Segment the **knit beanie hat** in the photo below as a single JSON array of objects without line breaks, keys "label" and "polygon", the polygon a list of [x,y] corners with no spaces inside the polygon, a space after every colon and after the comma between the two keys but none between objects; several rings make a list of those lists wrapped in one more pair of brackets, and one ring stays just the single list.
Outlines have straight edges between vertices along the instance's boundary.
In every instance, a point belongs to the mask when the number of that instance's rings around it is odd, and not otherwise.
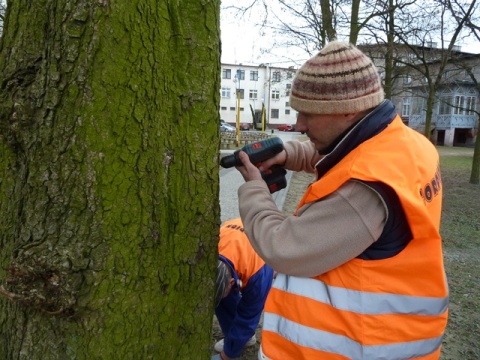
[{"label": "knit beanie hat", "polygon": [[331,41],[319,53],[307,61],[298,71],[293,82],[290,98],[290,106],[299,112],[314,114],[347,114],[359,112],[375,107],[383,101],[384,93],[378,72],[371,59],[352,44],[335,41]]}]

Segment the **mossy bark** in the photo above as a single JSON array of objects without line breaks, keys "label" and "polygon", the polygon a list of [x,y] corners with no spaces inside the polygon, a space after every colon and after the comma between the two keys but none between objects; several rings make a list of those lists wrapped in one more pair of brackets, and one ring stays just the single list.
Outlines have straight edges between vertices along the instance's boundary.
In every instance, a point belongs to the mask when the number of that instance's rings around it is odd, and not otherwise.
[{"label": "mossy bark", "polygon": [[219,1],[97,0],[37,0],[9,2],[0,55],[0,359],[209,359],[214,279],[220,218],[218,168],[218,121],[220,52],[219,29]]}]

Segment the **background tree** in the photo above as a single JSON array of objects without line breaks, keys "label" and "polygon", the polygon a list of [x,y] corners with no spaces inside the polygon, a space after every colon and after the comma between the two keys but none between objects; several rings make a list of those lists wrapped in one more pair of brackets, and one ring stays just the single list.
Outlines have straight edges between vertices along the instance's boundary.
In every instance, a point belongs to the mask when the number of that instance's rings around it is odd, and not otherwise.
[{"label": "background tree", "polygon": [[398,75],[395,71],[396,42],[399,42],[395,32],[402,28],[401,24],[414,16],[411,11],[411,7],[415,0],[390,0],[386,2],[375,1],[315,0],[304,0],[300,1],[284,0],[271,1],[255,0],[248,6],[240,8],[240,14],[257,12],[263,14],[261,23],[262,35],[267,33],[275,39],[271,49],[264,50],[268,52],[288,48],[287,56],[292,56],[292,49],[296,49],[305,54],[299,63],[295,58],[288,58],[292,62],[301,65],[307,58],[312,56],[328,42],[334,39],[340,39],[356,45],[360,37],[364,43],[381,45],[374,49],[364,49],[371,57],[375,53],[383,52],[380,62],[384,64],[379,66],[382,71],[384,86],[387,98],[392,98],[393,83]]},{"label": "background tree", "polygon": [[[424,135],[430,139],[432,117],[437,91],[442,84],[444,70],[454,57],[455,53],[455,46],[461,35],[464,25],[470,18],[476,6],[476,0],[471,1],[469,7],[465,13],[457,23],[451,23],[448,8],[445,3],[440,0],[431,2],[432,7],[425,13],[421,16],[417,17],[416,21],[411,23],[414,29],[406,32],[396,32],[399,38],[408,49],[409,56],[403,58],[399,57],[397,63],[410,74],[412,73],[407,69],[412,69],[418,76],[425,79],[426,101],[426,115]],[[433,36],[438,33],[440,37],[440,43],[438,49],[434,46]],[[435,67],[431,66],[432,62],[436,63]],[[403,29],[405,29],[405,24],[402,25]],[[422,8],[425,9],[425,3]]]},{"label": "background tree", "polygon": [[0,0],[0,35],[2,34],[3,30],[3,26],[5,13],[6,9],[6,5],[3,0]]},{"label": "background tree", "polygon": [[276,40],[272,48],[295,48],[305,53],[310,57],[319,51],[326,43],[346,34],[354,45],[363,24],[359,22],[360,0],[355,0],[347,3],[342,0],[278,0],[273,2],[262,0],[257,0],[262,4],[261,8],[265,9],[261,26],[263,30],[272,33]]},{"label": "background tree", "polygon": [[415,3],[416,0],[403,1],[405,0],[389,0],[385,2],[370,2],[363,4],[365,16],[364,24],[362,27],[362,44],[371,44],[363,49],[371,58],[375,59],[378,69],[382,73],[385,96],[388,99],[392,99],[394,95],[394,83],[400,75],[397,70],[396,63],[397,57],[400,56],[397,50],[399,40],[397,36],[397,31],[403,28],[402,24],[408,23],[412,17],[411,12],[411,8]]},{"label": "background tree", "polygon": [[209,358],[218,231],[220,223],[218,168],[219,73],[220,65],[219,32],[219,2],[137,0],[121,1],[97,0],[37,0],[8,2],[4,33],[0,48],[0,344],[0,359],[170,359]]},{"label": "background tree", "polygon": [[[470,180],[470,183],[475,184],[480,184],[480,136],[479,132],[480,128],[480,121],[477,119],[477,135],[475,143]],[[455,0],[453,1],[447,1],[446,5],[451,13],[459,24],[460,24],[469,10],[469,5]],[[472,66],[470,62],[460,60],[458,62],[459,66],[466,71],[477,89],[477,92],[480,96],[480,71],[478,67]],[[474,16],[468,17],[464,23],[466,28],[470,30],[470,34],[480,42],[480,16],[477,11]],[[476,110],[477,118],[480,118],[480,112]]]},{"label": "background tree", "polygon": [[[470,184],[480,184],[480,132],[479,134],[480,127],[480,123],[478,119],[480,118],[480,113],[477,109],[475,112],[477,116],[477,124],[476,131],[477,131],[474,149],[474,153],[473,157],[471,173],[470,178]],[[464,67],[474,84],[478,94],[480,94],[480,71],[468,65]]]}]

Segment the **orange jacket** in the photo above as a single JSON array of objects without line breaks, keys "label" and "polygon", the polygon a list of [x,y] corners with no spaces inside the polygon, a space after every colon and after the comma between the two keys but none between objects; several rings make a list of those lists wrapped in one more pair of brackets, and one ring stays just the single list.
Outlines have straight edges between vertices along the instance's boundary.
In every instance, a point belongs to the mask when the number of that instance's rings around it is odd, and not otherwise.
[{"label": "orange jacket", "polygon": [[253,249],[244,231],[240,217],[232,220],[226,221],[220,229],[220,240],[218,246],[219,254],[230,261],[233,266],[233,270],[240,281],[238,285],[240,292],[247,286],[251,277],[258,273],[261,268],[265,266],[265,262],[260,257]]},{"label": "orange jacket", "polygon": [[348,180],[355,179],[368,182],[381,182],[391,187],[398,195],[414,237],[403,250],[395,256],[380,260],[364,260],[356,258],[328,272],[312,278],[301,278],[278,274],[267,299],[262,337],[262,352],[270,359],[435,359],[439,357],[443,335],[447,320],[448,292],[443,264],[443,258],[439,231],[441,211],[442,186],[438,163],[438,154],[435,149],[424,137],[405,126],[397,116],[389,126],[377,135],[365,141],[349,153],[335,166],[308,188],[298,208],[307,203],[321,199],[333,192]]}]

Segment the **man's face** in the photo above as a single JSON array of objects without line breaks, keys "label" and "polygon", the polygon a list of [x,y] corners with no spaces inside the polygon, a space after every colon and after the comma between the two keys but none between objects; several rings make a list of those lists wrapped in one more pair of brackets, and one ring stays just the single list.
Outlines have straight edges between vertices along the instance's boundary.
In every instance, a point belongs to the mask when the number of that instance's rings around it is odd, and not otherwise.
[{"label": "man's face", "polygon": [[320,154],[325,154],[324,151],[329,148],[332,143],[346,130],[356,121],[356,114],[324,115],[303,113],[301,111],[298,115],[296,125],[296,131],[305,132],[306,134],[313,143]]}]

